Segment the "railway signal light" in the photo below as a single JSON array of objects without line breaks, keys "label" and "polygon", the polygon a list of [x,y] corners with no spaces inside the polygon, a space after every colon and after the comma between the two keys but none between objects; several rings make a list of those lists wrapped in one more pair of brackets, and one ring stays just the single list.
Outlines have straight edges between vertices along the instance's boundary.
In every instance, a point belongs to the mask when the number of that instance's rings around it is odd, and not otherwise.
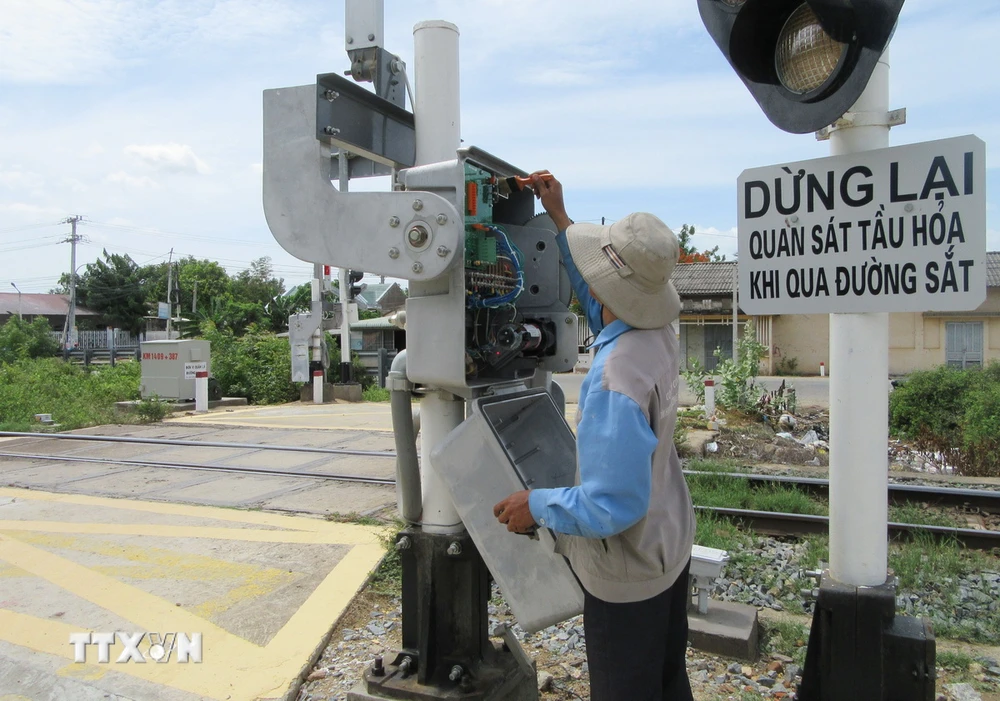
[{"label": "railway signal light", "polygon": [[800,134],[818,130],[835,122],[855,103],[865,89],[882,53],[891,39],[904,0],[698,0],[700,14],[708,31],[771,122],[784,131]]},{"label": "railway signal light", "polygon": [[348,300],[352,301],[357,298],[358,295],[365,290],[367,286],[364,284],[358,284],[362,279],[364,274],[362,271],[350,270],[348,273],[348,284],[349,288],[348,293]]}]

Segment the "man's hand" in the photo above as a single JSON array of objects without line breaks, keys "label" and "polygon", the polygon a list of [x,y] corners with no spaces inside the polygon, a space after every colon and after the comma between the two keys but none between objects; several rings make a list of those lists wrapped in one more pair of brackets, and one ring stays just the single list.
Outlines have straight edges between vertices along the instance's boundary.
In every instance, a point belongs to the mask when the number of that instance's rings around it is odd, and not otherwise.
[{"label": "man's hand", "polygon": [[529,533],[536,525],[530,510],[528,500],[529,493],[527,489],[512,494],[502,501],[495,505],[493,511],[499,522],[507,526],[508,531],[516,533]]},{"label": "man's hand", "polygon": [[564,231],[572,222],[567,214],[564,203],[562,185],[556,178],[552,177],[545,181],[539,176],[550,173],[546,170],[531,173],[531,187],[534,193],[540,200],[544,208],[560,231]]}]

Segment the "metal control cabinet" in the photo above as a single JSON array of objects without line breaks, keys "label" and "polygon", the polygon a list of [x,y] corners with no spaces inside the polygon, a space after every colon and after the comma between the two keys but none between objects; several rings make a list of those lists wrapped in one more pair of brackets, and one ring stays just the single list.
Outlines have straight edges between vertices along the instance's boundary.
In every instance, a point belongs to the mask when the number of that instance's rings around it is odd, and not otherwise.
[{"label": "metal control cabinet", "polygon": [[186,400],[195,398],[195,382],[194,371],[201,370],[211,373],[210,342],[202,340],[164,340],[141,342],[141,397],[145,399],[155,396],[161,399]]}]

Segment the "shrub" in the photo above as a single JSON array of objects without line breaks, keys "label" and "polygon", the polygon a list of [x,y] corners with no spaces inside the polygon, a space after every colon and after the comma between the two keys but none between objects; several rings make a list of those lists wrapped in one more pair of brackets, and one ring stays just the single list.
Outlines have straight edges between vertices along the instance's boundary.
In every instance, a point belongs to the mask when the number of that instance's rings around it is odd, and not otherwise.
[{"label": "shrub", "polygon": [[994,363],[984,369],[959,369],[942,366],[932,370],[913,373],[890,396],[890,430],[892,434],[914,442],[917,449],[940,454],[962,474],[977,476],[1000,475],[1000,363]]},{"label": "shrub", "polygon": [[942,366],[933,370],[916,372],[891,393],[889,401],[891,429],[896,436],[919,441],[941,441],[952,442],[957,438],[965,395],[969,385],[968,371]]},{"label": "shrub", "polygon": [[134,410],[135,414],[141,423],[152,423],[162,421],[171,411],[169,403],[161,401],[155,395],[154,397],[142,399],[135,405]]},{"label": "shrub", "polygon": [[[720,377],[716,397],[716,404],[726,408],[744,412],[748,412],[755,409],[763,394],[763,389],[754,382],[759,373],[760,362],[766,352],[766,348],[757,341],[753,323],[748,322],[736,345],[737,360],[722,357],[721,349],[716,349],[714,356],[720,359],[714,373]],[[696,360],[691,362],[692,371],[681,371],[690,390],[697,395],[699,402],[704,402],[704,381],[710,373]]]},{"label": "shrub", "polygon": [[783,357],[776,362],[775,371],[780,376],[799,375],[797,357]]},{"label": "shrub", "polygon": [[47,320],[43,317],[36,317],[31,323],[12,316],[0,329],[0,365],[12,363],[21,360],[55,356],[59,350],[59,343],[53,335]]},{"label": "shrub", "polygon": [[291,380],[291,354],[289,340],[251,325],[244,336],[237,338],[231,331],[221,331],[208,321],[203,328],[203,336],[212,343],[212,374],[218,381],[225,396],[246,397],[251,404],[270,404],[291,401],[298,398],[299,390]]}]

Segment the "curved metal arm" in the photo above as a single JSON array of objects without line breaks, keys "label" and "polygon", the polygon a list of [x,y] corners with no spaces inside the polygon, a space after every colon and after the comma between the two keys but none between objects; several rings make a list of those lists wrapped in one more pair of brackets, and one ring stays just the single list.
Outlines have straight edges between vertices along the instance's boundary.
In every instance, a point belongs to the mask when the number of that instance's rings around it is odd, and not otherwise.
[{"label": "curved metal arm", "polygon": [[333,265],[417,281],[431,280],[445,273],[459,252],[465,251],[461,242],[465,222],[452,203],[439,195],[428,192],[383,192],[341,193],[331,183],[331,161],[328,149],[316,137],[316,85],[264,90],[263,103],[263,206],[268,225],[277,242],[292,255],[305,261]]}]

